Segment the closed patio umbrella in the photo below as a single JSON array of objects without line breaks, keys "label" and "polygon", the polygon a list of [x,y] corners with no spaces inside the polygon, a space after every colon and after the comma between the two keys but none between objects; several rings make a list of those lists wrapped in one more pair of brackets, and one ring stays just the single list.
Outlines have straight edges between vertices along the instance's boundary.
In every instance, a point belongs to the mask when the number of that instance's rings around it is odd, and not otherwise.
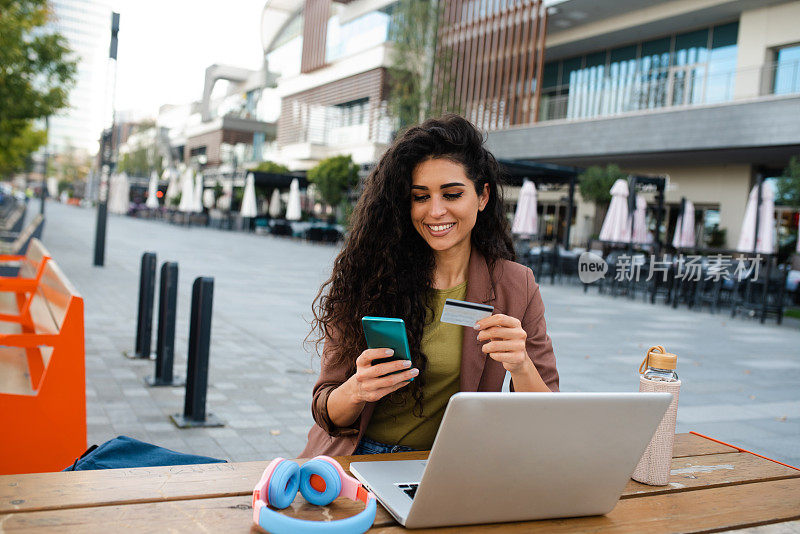
[{"label": "closed patio umbrella", "polygon": [[48,177],[46,181],[47,193],[50,197],[55,198],[58,196],[58,179],[53,176]]},{"label": "closed patio umbrella", "polygon": [[117,176],[112,187],[111,196],[112,202],[110,202],[108,208],[109,212],[119,214],[126,214],[128,210],[129,199],[130,195],[130,187],[127,175],[124,171]]},{"label": "closed patio umbrella", "polygon": [[254,175],[249,172],[246,178],[245,188],[240,211],[240,216],[248,218],[253,218],[257,216],[257,210],[254,183]]},{"label": "closed patio umbrella", "polygon": [[203,193],[203,207],[210,209],[214,208],[215,202],[215,197],[213,189],[206,189]]},{"label": "closed patio umbrella", "polygon": [[689,248],[694,247],[696,243],[695,238],[695,219],[694,215],[695,211],[692,201],[686,200],[682,204],[682,210],[677,221],[672,244],[676,248]]},{"label": "closed patio umbrella", "polygon": [[117,213],[117,199],[119,192],[119,183],[118,174],[115,173],[110,175],[108,180],[107,203],[107,209],[109,213]]},{"label": "closed patio umbrella", "polygon": [[628,242],[630,239],[630,223],[628,211],[627,199],[629,195],[628,183],[622,179],[617,179],[610,190],[612,197],[611,202],[600,232],[599,237],[601,241]]},{"label": "closed patio umbrella", "polygon": [[178,208],[180,212],[189,213],[193,212],[193,200],[194,192],[193,173],[190,167],[184,171],[181,181],[181,196]]},{"label": "closed patio umbrella", "polygon": [[275,188],[272,193],[270,202],[269,207],[269,213],[272,218],[277,218],[281,215],[282,209],[279,189]]},{"label": "closed patio umbrella", "polygon": [[168,169],[165,169],[162,175],[162,180],[168,180],[168,186],[165,195],[165,205],[169,206],[171,200],[177,197],[180,191],[180,183],[179,179],[180,175],[176,169],[172,168]]},{"label": "closed patio umbrella", "polygon": [[[769,183],[763,183],[761,205],[758,211],[758,186],[754,187],[749,195],[737,249],[742,252],[773,253],[775,249],[774,234],[775,225],[774,212],[774,191]],[[758,235],[756,240],[756,219],[758,219]]]},{"label": "closed patio umbrella", "polygon": [[537,194],[535,184],[531,181],[525,180],[522,186],[516,207],[512,228],[512,234],[531,236],[538,233]]},{"label": "closed patio umbrella", "polygon": [[195,178],[195,183],[193,191],[192,204],[192,211],[200,214],[203,210],[203,203],[202,201],[204,181],[202,172],[198,172]]},{"label": "closed patio umbrella", "polygon": [[651,237],[647,230],[646,217],[647,202],[641,195],[637,195],[636,200],[636,209],[633,216],[633,243],[650,243]]},{"label": "closed patio umbrella", "polygon": [[158,179],[158,175],[156,171],[151,172],[150,180],[148,186],[148,194],[146,202],[146,207],[153,209],[159,208],[159,203],[157,195]]},{"label": "closed patio umbrella", "polygon": [[231,208],[232,190],[232,185],[230,181],[227,181],[222,183],[222,195],[217,201],[217,207],[222,210],[228,210]]},{"label": "closed patio umbrella", "polygon": [[293,179],[290,186],[290,189],[286,212],[286,219],[289,220],[297,221],[301,219],[301,212],[300,199],[299,182],[297,179]]}]

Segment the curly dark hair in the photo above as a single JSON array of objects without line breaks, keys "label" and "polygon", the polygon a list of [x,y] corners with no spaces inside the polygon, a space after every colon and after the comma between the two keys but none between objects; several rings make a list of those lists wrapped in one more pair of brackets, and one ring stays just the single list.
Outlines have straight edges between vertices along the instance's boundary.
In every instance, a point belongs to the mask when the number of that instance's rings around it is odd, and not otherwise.
[{"label": "curly dark hair", "polygon": [[349,237],[335,260],[331,276],[322,286],[312,306],[314,317],[311,334],[318,332],[317,345],[323,340],[336,343],[329,365],[347,366],[350,375],[356,371],[356,358],[367,348],[361,322],[363,316],[401,317],[405,322],[413,364],[421,371],[416,380],[393,395],[405,402],[404,390],[409,389],[415,402],[413,413],[422,415],[424,381],[427,358],[420,350],[424,326],[432,320],[432,311],[428,305],[435,264],[434,253],[411,223],[412,174],[417,165],[429,159],[446,159],[461,165],[480,196],[485,184],[489,183],[489,201],[479,213],[471,235],[472,245],[482,254],[491,268],[498,259],[515,259],[512,239],[503,208],[501,170],[495,158],[484,146],[484,137],[469,121],[457,115],[449,114],[411,127],[397,137],[365,181],[363,191],[352,214]]}]

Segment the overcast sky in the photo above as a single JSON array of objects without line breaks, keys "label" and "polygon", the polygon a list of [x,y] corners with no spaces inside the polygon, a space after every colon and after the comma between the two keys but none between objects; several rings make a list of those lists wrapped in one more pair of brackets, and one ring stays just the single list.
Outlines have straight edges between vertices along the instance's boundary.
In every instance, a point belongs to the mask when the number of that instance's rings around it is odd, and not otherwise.
[{"label": "overcast sky", "polygon": [[121,110],[136,110],[154,117],[160,104],[183,104],[202,97],[205,67],[215,63],[223,63],[253,69],[259,68],[262,60],[260,36],[260,23],[264,0],[110,0],[112,9],[120,13],[116,109]]}]

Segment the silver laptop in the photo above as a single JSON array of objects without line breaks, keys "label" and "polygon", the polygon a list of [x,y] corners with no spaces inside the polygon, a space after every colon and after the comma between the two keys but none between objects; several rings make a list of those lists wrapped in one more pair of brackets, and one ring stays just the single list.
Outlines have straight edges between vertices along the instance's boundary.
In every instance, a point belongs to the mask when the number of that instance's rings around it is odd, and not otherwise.
[{"label": "silver laptop", "polygon": [[671,401],[670,393],[458,393],[450,399],[428,460],[352,462],[349,471],[375,493],[378,499],[400,524],[412,528],[570,517],[605,514],[612,510]]}]

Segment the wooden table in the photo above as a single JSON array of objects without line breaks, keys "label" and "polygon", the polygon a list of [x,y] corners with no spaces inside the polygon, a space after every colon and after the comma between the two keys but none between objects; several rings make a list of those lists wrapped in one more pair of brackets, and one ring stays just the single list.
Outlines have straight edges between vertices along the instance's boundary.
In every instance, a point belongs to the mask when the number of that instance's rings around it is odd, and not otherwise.
[{"label": "wooden table", "polygon": [[[252,524],[251,492],[268,462],[256,462],[0,476],[0,532],[36,532],[56,529],[60,532],[223,532],[227,534],[262,531]],[[616,507],[606,516],[436,529],[426,531],[439,533],[489,531],[530,532],[565,532],[602,530],[606,532],[707,532],[800,520],[800,471],[691,434],[677,434],[675,443],[671,482],[666,487],[652,487],[630,481]],[[287,513],[297,517],[320,520],[348,517],[364,507],[341,498],[325,508],[308,505],[299,495]],[[404,531],[380,505],[372,532],[394,533]],[[356,458],[366,460],[426,458],[427,453],[414,452]],[[347,470],[352,457],[341,457],[340,461]]]}]

